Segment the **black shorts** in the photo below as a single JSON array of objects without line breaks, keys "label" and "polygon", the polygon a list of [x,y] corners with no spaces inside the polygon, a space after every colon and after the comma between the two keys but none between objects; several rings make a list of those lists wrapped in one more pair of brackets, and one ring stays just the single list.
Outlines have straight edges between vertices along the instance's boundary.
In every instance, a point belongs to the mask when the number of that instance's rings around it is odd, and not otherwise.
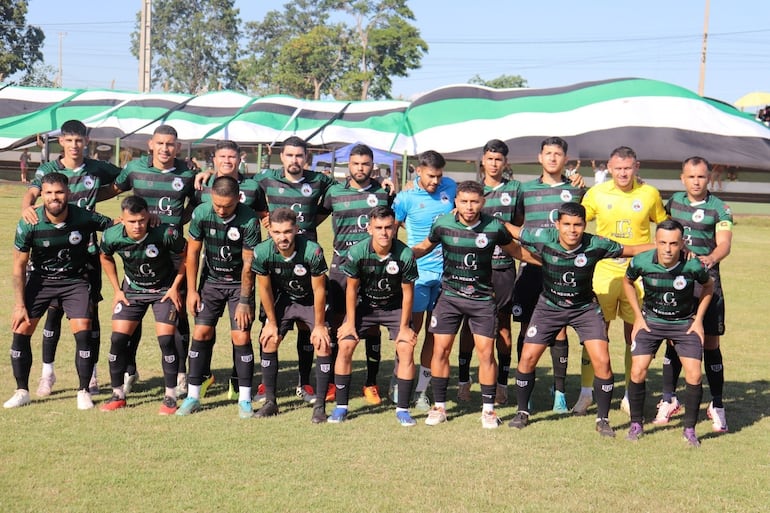
[{"label": "black shorts", "polygon": [[137,321],[137,322],[142,320],[149,306],[152,306],[152,308],[156,323],[177,325],[178,313],[172,301],[168,300],[161,302],[165,292],[159,293],[135,294],[125,294],[129,304],[118,303],[114,306],[112,320]]},{"label": "black shorts", "polygon": [[60,305],[69,319],[91,319],[93,305],[91,298],[89,282],[84,279],[63,281],[47,279],[31,274],[24,290],[25,305],[30,319],[39,319],[46,312],[50,304],[54,303]]},{"label": "black shorts", "polygon": [[541,297],[536,306],[526,332],[524,342],[545,345],[550,344],[562,328],[570,325],[577,333],[581,343],[590,340],[599,340],[608,341],[606,326],[601,308],[597,302],[583,309],[571,309],[557,308],[550,305]]},{"label": "black shorts", "polygon": [[[315,327],[315,321],[314,306],[312,303],[308,304],[302,304],[297,302],[293,302],[285,296],[278,296],[275,300],[275,312],[279,329],[279,333],[281,337],[285,336],[289,331],[293,329],[295,321],[303,323],[311,330]],[[266,321],[264,310],[260,309],[260,321],[264,324]]]},{"label": "black shorts", "polygon": [[497,335],[497,311],[493,300],[475,300],[447,295],[443,290],[434,307],[428,331],[435,334],[457,334],[463,319],[467,318],[468,325],[472,334],[494,339]]},{"label": "black shorts", "polygon": [[492,283],[495,296],[495,301],[499,315],[510,315],[513,307],[514,290],[516,279],[516,270],[514,265],[508,268],[498,269],[493,269],[492,276]]},{"label": "black shorts", "polygon": [[[201,308],[194,318],[195,325],[216,326],[223,314],[226,306],[228,307],[228,311],[231,331],[251,331],[251,324],[244,330],[239,329],[235,316],[236,308],[240,300],[241,289],[240,284],[236,285],[221,285],[205,281],[199,291]],[[253,309],[255,304],[253,296],[250,299],[250,305]]]},{"label": "black shorts", "polygon": [[[703,319],[704,334],[708,336],[722,336],[725,332],[725,308],[723,291],[720,280],[715,280],[713,295]],[[700,288],[696,285],[695,295],[700,296]]]},{"label": "black shorts", "polygon": [[703,350],[702,343],[700,337],[695,333],[686,333],[691,325],[691,321],[686,324],[662,323],[651,322],[648,319],[647,324],[651,331],[640,330],[631,344],[631,352],[632,356],[646,355],[655,355],[663,340],[671,340],[679,357],[693,358],[698,360],[702,360]]},{"label": "black shorts", "polygon": [[344,316],[346,309],[346,293],[347,277],[340,269],[338,265],[332,264],[328,274],[327,289],[327,299],[330,313],[340,316]]},{"label": "black shorts", "polygon": [[391,340],[396,340],[400,330],[401,325],[402,309],[388,310],[363,306],[359,306],[356,310],[356,330],[360,336],[372,328],[383,326],[387,329]]},{"label": "black shorts", "polygon": [[513,320],[524,324],[529,323],[542,290],[542,267],[534,265],[521,263],[514,287],[512,311]]}]

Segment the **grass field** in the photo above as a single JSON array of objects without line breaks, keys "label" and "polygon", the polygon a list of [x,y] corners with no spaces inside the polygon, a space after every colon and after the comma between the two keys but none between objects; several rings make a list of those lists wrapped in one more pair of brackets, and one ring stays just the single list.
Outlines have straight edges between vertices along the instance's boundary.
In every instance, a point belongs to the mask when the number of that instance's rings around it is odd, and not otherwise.
[{"label": "grass field", "polygon": [[[752,214],[738,218],[732,254],[723,266],[728,311],[727,334],[723,340],[726,370],[725,399],[730,433],[714,435],[703,413],[697,428],[703,447],[690,451],[681,438],[681,416],[661,429],[648,424],[646,436],[637,444],[623,440],[629,418],[618,409],[624,374],[620,329],[613,325],[611,351],[618,385],[610,420],[619,433],[617,439],[601,439],[593,430],[593,418],[558,417],[550,412],[550,363],[547,356],[539,366],[532,421],[526,430],[483,430],[480,425],[480,390],[474,385],[472,406],[450,404],[450,422],[436,427],[424,426],[422,413],[414,429],[398,427],[392,406],[367,407],[359,396],[351,401],[351,419],[343,425],[311,425],[311,410],[293,396],[297,362],[293,336],[284,342],[279,380],[280,416],[263,420],[239,421],[235,404],[227,401],[224,384],[230,368],[230,348],[220,336],[213,367],[219,381],[204,400],[204,411],[188,418],[157,416],[161,395],[160,353],[149,321],[139,354],[140,381],[125,410],[109,413],[76,410],[72,338],[65,327],[57,360],[57,382],[53,396],[21,409],[0,411],[0,512],[310,511],[533,512],[551,511],[642,512],[761,512],[770,506],[770,370],[765,311],[770,279],[762,262],[770,251],[770,218],[758,216],[769,209],[735,204],[735,212]],[[6,299],[0,302],[0,319],[10,327],[12,241],[22,187],[3,184],[0,188],[0,223],[6,233],[0,261],[0,284]],[[103,391],[96,403],[107,400],[110,292],[106,287],[101,308],[103,331],[99,373]],[[579,349],[573,333],[567,399],[571,406],[579,391]],[[660,357],[651,367],[646,416],[652,418],[660,384]],[[0,398],[4,401],[15,389],[8,356],[0,358]],[[31,387],[34,391],[40,371],[40,329],[33,338],[34,358]],[[364,371],[363,348],[359,348],[354,366],[354,389],[361,389]],[[380,387],[385,390],[392,367],[391,357],[385,357],[380,374]],[[513,405],[498,410],[506,422],[516,413]],[[100,210],[115,215],[116,200]],[[456,382],[450,382],[450,398],[455,398]],[[2,343],[10,346],[10,328]],[[384,345],[384,355],[390,355],[392,346]],[[323,232],[328,247],[328,222]],[[710,396],[705,386],[704,407]]]}]

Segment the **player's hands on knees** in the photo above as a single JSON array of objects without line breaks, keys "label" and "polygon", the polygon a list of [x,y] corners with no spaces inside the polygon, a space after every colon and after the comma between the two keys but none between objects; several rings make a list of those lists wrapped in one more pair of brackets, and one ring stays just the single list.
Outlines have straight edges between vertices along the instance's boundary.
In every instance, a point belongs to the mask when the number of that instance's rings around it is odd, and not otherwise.
[{"label": "player's hands on knees", "polygon": [[699,337],[702,345],[704,344],[705,336],[704,329],[702,321],[698,319],[694,319],[689,328],[686,332],[688,334],[692,333],[696,333]]},{"label": "player's hands on knees", "polygon": [[113,300],[113,310],[118,303],[121,303],[126,305],[130,305],[130,303],[126,297],[124,292],[121,290],[115,292]]},{"label": "player's hands on knees", "polygon": [[39,220],[34,206],[29,206],[24,208],[21,215],[22,219],[26,222],[33,225],[37,224]]},{"label": "player's hands on knees", "polygon": [[236,308],[235,315],[236,324],[240,330],[247,330],[254,319],[254,314],[253,310],[251,306],[247,304],[238,304]]},{"label": "player's hands on knees", "polygon": [[320,353],[327,353],[330,351],[331,341],[328,329],[324,324],[313,328],[310,339],[316,351]]},{"label": "player's hands on knees", "polygon": [[355,328],[355,325],[351,323],[345,322],[338,328],[337,332],[337,336],[338,340],[342,340],[347,338],[351,338],[357,341],[361,340],[360,339]]},{"label": "player's hands on knees", "polygon": [[26,307],[22,304],[23,305],[15,305],[12,316],[12,331],[16,332],[18,328],[26,323],[30,322],[28,314]]},{"label": "player's hands on knees", "polygon": [[265,348],[271,343],[277,344],[280,340],[277,325],[273,324],[266,320],[265,322],[259,336],[259,342],[262,347]]},{"label": "player's hands on knees", "polygon": [[186,301],[187,312],[188,311],[192,313],[195,318],[198,314],[200,312],[201,306],[200,296],[198,292],[193,290],[188,290]]},{"label": "player's hands on knees", "polygon": [[176,288],[172,287],[166,293],[161,300],[161,302],[165,302],[166,300],[170,300],[178,312],[180,312],[183,310],[183,306],[181,300],[179,292]]},{"label": "player's hands on knees", "polygon": [[637,317],[634,322],[631,335],[631,339],[632,341],[636,339],[636,336],[640,330],[643,330],[649,332],[651,331],[647,325],[646,320],[642,317]]},{"label": "player's hands on knees", "polygon": [[416,344],[417,339],[417,335],[411,327],[401,327],[398,334],[396,341],[398,343],[407,343],[414,348]]}]

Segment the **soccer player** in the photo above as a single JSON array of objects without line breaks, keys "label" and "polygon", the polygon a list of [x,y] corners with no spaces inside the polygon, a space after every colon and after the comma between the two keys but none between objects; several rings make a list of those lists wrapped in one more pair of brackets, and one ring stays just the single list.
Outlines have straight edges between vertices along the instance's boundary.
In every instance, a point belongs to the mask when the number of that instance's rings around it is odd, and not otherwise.
[{"label": "soccer player", "polygon": [[[495,406],[508,404],[508,382],[512,350],[511,327],[511,316],[516,270],[514,260],[497,246],[492,259],[492,280],[498,314],[496,344],[498,359],[497,382],[495,397]],[[508,167],[507,155],[509,150],[506,144],[502,141],[495,139],[486,143],[482,151],[482,167],[485,203],[482,212],[497,218],[505,223],[513,223],[515,219],[515,210],[522,184],[517,180],[505,178],[503,174]],[[467,323],[464,323],[460,333],[458,401],[470,401],[471,378],[469,372],[473,346],[473,338]]]},{"label": "soccer player", "polygon": [[[340,267],[349,248],[361,240],[368,239],[370,215],[372,208],[379,206],[390,206],[392,199],[391,193],[371,177],[374,165],[373,152],[367,145],[359,144],[351,149],[348,162],[349,176],[345,184],[334,184],[328,191],[323,200],[323,208],[332,213],[333,242],[334,252],[329,273],[329,289],[330,323],[333,331],[340,325],[345,317],[346,309],[345,304],[347,277]],[[367,367],[366,379],[363,390],[365,399],[369,404],[376,405],[381,403],[377,378],[381,356],[381,339],[379,326],[376,326],[362,334],[365,342]],[[336,333],[332,332],[333,340]]]},{"label": "soccer player", "polygon": [[[671,340],[684,370],[686,385],[684,401],[685,411],[683,422],[685,441],[692,447],[699,447],[700,443],[695,432],[702,397],[701,362],[703,353],[704,331],[703,321],[714,289],[714,282],[703,263],[697,258],[687,260],[682,251],[684,244],[684,227],[677,221],[669,219],[658,224],[655,233],[656,249],[648,251],[634,257],[629,264],[623,284],[625,294],[634,313],[634,322],[632,332],[632,361],[629,394],[631,424],[626,439],[637,441],[643,435],[643,416],[647,370],[656,352],[665,339]],[[641,309],[634,283],[640,277],[645,293]],[[695,290],[696,284],[702,285],[701,296],[697,297]]]},{"label": "soccer player", "polygon": [[[41,177],[53,172],[64,174],[68,179],[70,194],[70,202],[89,211],[94,211],[97,202],[112,197],[108,189],[120,173],[121,169],[109,163],[84,157],[84,151],[89,141],[87,128],[80,120],[68,120],[62,124],[58,141],[63,150],[58,160],[45,162],[39,167],[22,200],[22,218],[32,224],[38,223],[35,204],[41,193]],[[43,329],[42,352],[43,368],[37,391],[39,397],[49,396],[56,381],[54,363],[61,330],[61,321],[64,313],[59,305],[52,304],[49,308]],[[97,304],[102,299],[101,292],[102,278],[97,242],[95,238],[89,246],[88,266],[93,271],[88,274],[91,285],[92,300]],[[98,395],[97,367],[100,345],[100,325],[97,307],[93,311],[91,336],[94,349],[94,372],[89,384],[89,393]]]},{"label": "soccer player", "polygon": [[256,214],[252,209],[241,203],[238,182],[230,176],[220,176],[215,179],[210,189],[211,201],[198,206],[193,213],[189,228],[190,243],[186,259],[188,284],[195,284],[198,279],[201,253],[204,249],[204,265],[198,290],[188,290],[187,309],[194,314],[195,324],[190,350],[190,370],[188,378],[188,394],[176,415],[189,415],[199,410],[206,372],[210,372],[211,361],[215,339],[215,328],[227,305],[229,312],[232,342],[239,389],[239,418],[252,418],[251,385],[254,368],[254,353],[250,335],[254,305],[254,275],[251,269],[254,248],[259,242],[259,222]]},{"label": "soccer player", "polygon": [[[148,203],[148,213],[158,216],[161,222],[181,229],[188,219],[194,205],[194,172],[188,168],[184,160],[177,158],[181,148],[176,130],[168,125],[159,125],[148,142],[149,151],[147,155],[129,162],[113,184],[113,192],[117,194],[133,189],[134,193],[144,198]],[[189,324],[183,302],[178,320],[177,353],[181,356],[178,360],[177,396],[187,392],[186,371],[186,357],[189,345]],[[131,341],[128,369],[126,379],[126,388],[130,389],[137,379],[136,364],[135,358],[140,338],[138,331]],[[180,289],[184,298],[186,287],[184,282]]]},{"label": "soccer player", "polygon": [[[278,347],[293,323],[301,324],[310,334],[310,341],[317,353],[316,364],[316,390],[327,390],[330,381],[331,361],[330,337],[325,322],[327,265],[320,245],[298,234],[298,214],[291,209],[280,207],[271,212],[269,218],[269,239],[259,244],[255,250],[251,269],[257,274],[257,286],[264,318],[259,340],[262,347],[261,368],[266,397],[264,405],[255,413],[256,418],[278,415],[276,392],[278,370]],[[320,393],[313,403],[312,423],[326,422],[325,404],[326,396]]]},{"label": "soccer player", "polygon": [[[585,207],[588,221],[596,219],[596,234],[626,245],[647,244],[651,242],[650,223],[659,223],[667,218],[659,191],[648,184],[641,184],[635,179],[640,165],[634,152],[630,147],[622,146],[612,150],[607,166],[613,179],[588,189],[582,203]],[[597,265],[593,286],[604,315],[608,330],[611,321],[619,316],[624,322],[624,335],[626,343],[625,365],[626,371],[626,393],[621,402],[621,410],[628,412],[628,387],[630,379],[631,355],[630,349],[633,314],[623,292],[623,280],[629,259],[621,258],[613,260],[604,260]],[[584,347],[581,362],[581,393],[573,409],[574,414],[584,416],[593,399],[593,369]]]},{"label": "soccer player", "polygon": [[347,417],[353,353],[359,341],[359,333],[364,333],[370,329],[385,326],[396,345],[398,366],[396,370],[397,384],[399,389],[396,416],[401,426],[410,427],[416,424],[408,412],[410,395],[414,377],[414,350],[416,335],[411,325],[414,282],[417,278],[417,267],[411,250],[403,243],[395,238],[397,229],[394,211],[388,206],[377,206],[369,213],[367,230],[370,235],[348,249],[341,271],[347,276],[346,303],[347,316],[338,331],[339,351],[335,364],[336,407],[327,421],[333,423],[343,422]]},{"label": "soccer player", "polygon": [[454,339],[464,318],[469,323],[479,361],[479,378],[483,405],[481,418],[483,427],[489,429],[498,428],[500,421],[494,409],[497,367],[494,356],[497,314],[492,283],[492,260],[495,248],[499,247],[511,256],[522,259],[522,252],[502,222],[481,212],[484,204],[484,186],[476,181],[466,181],[458,184],[455,202],[458,213],[442,215],[433,222],[428,238],[413,247],[414,255],[418,258],[430,253],[440,242],[443,246],[444,256],[442,288],[430,321],[429,330],[433,334],[434,342],[431,364],[432,386],[435,402],[426,419],[426,425],[437,425],[447,420],[446,399],[450,370],[449,359]]},{"label": "soccer player", "polygon": [[[672,219],[679,221],[684,226],[684,241],[688,250],[695,254],[706,267],[714,282],[714,291],[703,320],[704,334],[704,347],[703,356],[705,371],[712,399],[707,408],[707,415],[712,421],[713,432],[726,432],[728,428],[723,401],[724,374],[720,340],[725,330],[725,308],[719,263],[728,256],[731,250],[733,218],[729,206],[708,192],[709,162],[698,156],[686,159],[683,164],[681,178],[686,191],[674,193],[666,205],[666,210]],[[681,405],[674,394],[681,367],[673,345],[667,345],[663,368],[663,398],[659,405],[654,424],[666,424],[672,415],[679,411]]]},{"label": "soccer player", "polygon": [[[584,191],[580,186],[581,177],[577,174],[570,178],[565,176],[565,167],[568,160],[568,143],[560,137],[550,137],[541,142],[538,160],[542,167],[542,173],[539,178],[523,183],[516,208],[516,220],[514,224],[533,231],[539,228],[552,228],[559,208],[565,202],[578,201],[583,197]],[[535,265],[529,265],[524,262],[520,266],[514,289],[512,310],[513,320],[522,323],[517,342],[517,351],[520,357],[526,332],[543,286],[542,267]],[[566,330],[561,330],[549,344],[554,376],[554,392],[553,411],[560,413],[568,413],[565,391],[569,349]]]},{"label": "soccer player", "polygon": [[[185,239],[177,227],[161,224],[153,228],[149,227],[150,218],[147,201],[138,196],[127,196],[121,203],[121,224],[106,230],[102,238],[101,251],[102,267],[114,291],[111,345],[109,357],[112,397],[99,408],[103,411],[112,411],[126,407],[126,391],[123,385],[129,357],[129,345],[131,337],[150,306],[155,316],[156,333],[160,348],[165,390],[159,413],[163,415],[172,415],[177,409],[176,381],[178,365],[177,360],[185,356],[178,354],[175,339],[178,313],[182,310],[180,288],[184,278],[184,268],[182,259],[173,257],[184,254]],[[114,257],[116,253],[122,260],[125,277],[121,286]]]},{"label": "soccer player", "polygon": [[[323,208],[324,197],[329,189],[336,182],[330,177],[305,169],[305,165],[308,159],[307,143],[299,137],[293,136],[284,141],[280,154],[282,169],[268,171],[255,177],[265,204],[260,215],[265,223],[269,212],[281,207],[288,208],[296,212],[298,233],[313,242],[317,242],[317,227],[329,214]],[[298,329],[297,344],[299,374],[296,392],[298,397],[311,404],[316,401],[316,392],[321,395],[324,391],[315,391],[310,384],[310,377],[313,359],[314,347],[310,340],[310,332]]]},{"label": "soccer player", "polygon": [[[42,315],[53,301],[58,301],[69,319],[77,349],[75,361],[79,379],[77,406],[81,410],[93,408],[89,385],[93,370],[93,346],[91,338],[91,319],[94,306],[89,290],[88,269],[88,246],[94,232],[104,230],[113,224],[111,219],[68,203],[70,194],[67,176],[56,172],[45,175],[41,180],[41,195],[44,203],[36,212],[38,222],[34,225],[21,218],[16,229],[13,268],[14,305],[12,319],[11,363],[17,388],[12,397],[4,403],[4,408],[13,408],[29,404],[29,378],[32,362],[31,337]],[[31,262],[31,268],[27,279],[27,267]]]},{"label": "soccer player", "polygon": [[598,411],[596,421],[596,429],[602,436],[615,437],[608,416],[614,385],[609,355],[608,340],[601,310],[592,289],[592,279],[595,267],[601,259],[633,255],[648,247],[626,247],[608,239],[586,233],[586,213],[584,207],[574,202],[566,202],[557,211],[554,228],[521,229],[510,228],[523,246],[541,258],[543,271],[543,287],[527,329],[516,373],[518,412],[508,425],[520,429],[526,427],[530,415],[529,402],[534,388],[536,365],[549,343],[557,333],[570,326],[577,332],[581,343],[587,350],[596,371],[593,386],[597,396]]},{"label": "soccer player", "polygon": [[[433,221],[453,209],[457,184],[451,178],[443,176],[446,160],[437,152],[429,150],[419,155],[413,189],[398,192],[393,205],[397,221],[407,229],[407,245],[413,247],[426,239],[430,232]],[[432,312],[440,291],[444,260],[441,245],[435,245],[431,251],[417,258],[418,276],[415,287],[412,322],[413,328],[418,335],[424,323],[429,324]],[[431,406],[427,394],[427,388],[431,379],[431,365],[433,349],[433,335],[426,330],[420,358],[421,362],[415,392],[417,397],[416,409],[427,412]],[[397,395],[393,401],[398,402]]]}]

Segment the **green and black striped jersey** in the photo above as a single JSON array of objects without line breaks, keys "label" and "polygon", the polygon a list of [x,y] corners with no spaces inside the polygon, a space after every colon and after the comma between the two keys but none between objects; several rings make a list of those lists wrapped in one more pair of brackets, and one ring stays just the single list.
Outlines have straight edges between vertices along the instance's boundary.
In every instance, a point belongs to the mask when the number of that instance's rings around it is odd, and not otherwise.
[{"label": "green and black striped jersey", "polygon": [[[503,179],[501,183],[495,187],[484,185],[484,194],[485,202],[482,212],[488,215],[495,217],[504,222],[513,223],[516,211],[516,207],[521,190],[521,183],[517,180]],[[496,246],[493,256],[493,269],[506,269],[511,267],[515,264],[513,258]]]},{"label": "green and black striped jersey", "polygon": [[543,271],[543,290],[541,294],[550,306],[568,309],[580,309],[595,305],[595,295],[592,288],[594,270],[598,262],[605,258],[617,258],[623,253],[623,246],[606,238],[584,232],[580,245],[571,251],[566,249],[559,243],[559,231],[554,228],[539,228],[532,230],[525,228],[520,231],[520,244],[541,258]]},{"label": "green and black striped jersey", "polygon": [[[239,185],[239,202],[256,211],[265,211],[264,199],[259,191],[258,185],[255,179],[245,177],[245,176],[238,172],[237,180]],[[211,202],[211,186],[218,175],[214,174],[203,184],[203,189],[199,191],[195,191],[196,203],[198,204]]]},{"label": "green and black striped jersey", "polygon": [[108,162],[86,158],[81,166],[76,169],[67,169],[62,163],[61,159],[44,163],[36,170],[35,177],[30,186],[38,189],[42,188],[41,180],[43,176],[55,172],[64,174],[68,179],[70,195],[69,202],[91,211],[95,210],[99,189],[103,186],[113,184],[121,172],[120,168]]},{"label": "green and black striped jersey", "polygon": [[146,235],[141,240],[135,240],[127,235],[123,225],[116,225],[105,231],[102,237],[100,248],[102,253],[110,257],[119,256],[123,262],[124,282],[130,291],[137,293],[158,293],[171,286],[177,274],[171,255],[181,254],[184,250],[186,242],[179,228],[170,225],[162,224],[155,227],[149,227]]},{"label": "green and black striped jersey", "polygon": [[523,227],[531,229],[552,227],[556,219],[557,210],[564,202],[575,202],[580,203],[585,191],[572,185],[566,177],[562,176],[562,182],[553,185],[543,184],[542,177],[521,184],[521,190],[516,207],[516,213],[524,219]]},{"label": "green and black striped jersey", "polygon": [[203,203],[194,209],[188,229],[190,238],[204,243],[204,265],[201,275],[201,284],[205,281],[221,284],[240,284],[242,280],[243,264],[242,249],[253,250],[260,241],[260,230],[258,218],[254,210],[243,204],[239,203],[233,215],[228,219],[223,219],[216,214],[211,203]]},{"label": "green and black striped jersey", "polygon": [[428,238],[433,243],[442,243],[444,257],[442,287],[447,294],[474,300],[492,300],[494,296],[492,285],[492,257],[496,246],[504,246],[512,242],[512,237],[503,224],[494,217],[483,214],[474,226],[467,226],[459,221],[457,215],[450,213],[439,216],[433,223]]},{"label": "green and black striped jersey", "polygon": [[328,270],[322,247],[316,243],[302,236],[296,236],[295,241],[295,252],[288,258],[284,258],[277,249],[272,239],[267,240],[257,245],[255,249],[252,269],[258,276],[270,276],[272,289],[276,298],[285,293],[291,301],[307,304],[313,303],[313,292],[311,277],[324,275]]},{"label": "green and black striped jersey", "polygon": [[635,256],[631,261],[626,272],[626,277],[631,280],[642,279],[644,293],[642,311],[646,319],[656,322],[671,322],[685,324],[696,314],[699,299],[695,294],[695,283],[705,284],[709,279],[709,273],[698,258],[688,259],[682,254],[676,265],[671,268],[666,268],[658,262],[657,250],[651,250]]},{"label": "green and black striped jersey", "polygon": [[104,230],[113,225],[113,219],[71,204],[67,208],[68,212],[66,220],[58,224],[52,224],[46,215],[44,206],[36,208],[36,213],[39,220],[38,224],[30,224],[22,219],[18,223],[14,243],[17,250],[30,253],[30,273],[49,279],[66,280],[82,279],[89,259],[89,242],[95,232]]},{"label": "green and black striped jersey", "polygon": [[405,244],[397,239],[393,241],[390,253],[383,258],[374,251],[371,237],[367,237],[349,248],[341,268],[342,272],[348,276],[359,279],[359,303],[365,306],[387,310],[401,309],[403,300],[402,283],[414,283],[418,277],[417,265],[412,252]]}]

